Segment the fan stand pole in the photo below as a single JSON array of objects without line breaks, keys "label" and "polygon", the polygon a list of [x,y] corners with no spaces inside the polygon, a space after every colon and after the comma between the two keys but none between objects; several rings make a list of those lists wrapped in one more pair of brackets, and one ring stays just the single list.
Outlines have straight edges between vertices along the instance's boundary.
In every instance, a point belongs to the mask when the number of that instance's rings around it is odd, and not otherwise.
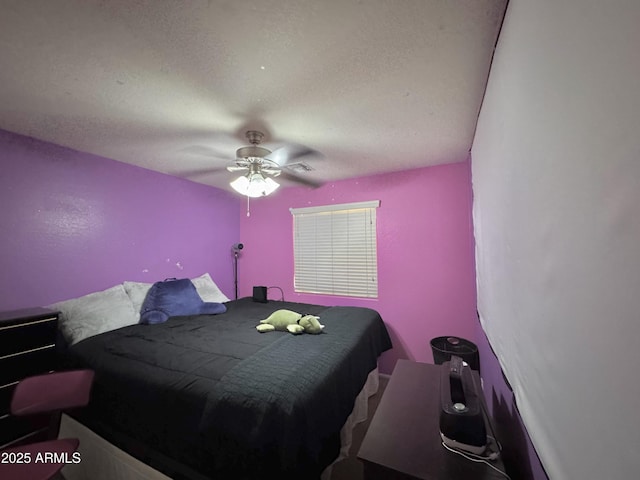
[{"label": "fan stand pole", "polygon": [[234,278],[235,296],[236,301],[238,298],[238,252],[234,250]]}]

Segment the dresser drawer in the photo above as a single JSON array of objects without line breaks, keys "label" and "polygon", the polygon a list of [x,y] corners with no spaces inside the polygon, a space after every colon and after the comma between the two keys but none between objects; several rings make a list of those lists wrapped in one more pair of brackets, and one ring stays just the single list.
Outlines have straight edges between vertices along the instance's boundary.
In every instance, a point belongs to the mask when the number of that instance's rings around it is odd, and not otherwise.
[{"label": "dresser drawer", "polygon": [[10,443],[16,445],[22,440],[30,442],[44,440],[47,436],[51,419],[50,415],[42,415],[26,417],[19,417],[8,415],[0,415],[0,449],[8,447]]},{"label": "dresser drawer", "polygon": [[6,384],[0,385],[0,417],[9,413],[11,400],[14,391],[19,381],[17,381]]},{"label": "dresser drawer", "polygon": [[26,377],[53,371],[56,364],[56,346],[58,319],[59,313],[42,307],[36,307],[12,311],[0,312],[0,449],[46,439],[51,416],[47,414],[35,416],[16,417],[9,414],[11,400],[15,389],[19,382]]},{"label": "dresser drawer", "polygon": [[52,370],[55,363],[55,356],[56,354],[55,343],[24,352],[12,354],[6,356],[0,357],[0,386],[6,385],[32,375],[48,372]]},{"label": "dresser drawer", "polygon": [[57,316],[52,317],[28,321],[24,323],[2,326],[0,326],[0,358],[13,354],[21,352],[35,349],[39,347],[50,345],[55,343],[57,331]]}]

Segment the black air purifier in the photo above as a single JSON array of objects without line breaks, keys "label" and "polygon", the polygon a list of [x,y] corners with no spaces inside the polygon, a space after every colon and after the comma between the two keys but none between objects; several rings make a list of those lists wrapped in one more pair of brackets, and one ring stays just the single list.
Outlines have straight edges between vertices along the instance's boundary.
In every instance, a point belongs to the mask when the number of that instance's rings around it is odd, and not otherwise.
[{"label": "black air purifier", "polygon": [[253,289],[253,301],[261,303],[268,303],[267,296],[267,287],[265,286],[254,286]]}]

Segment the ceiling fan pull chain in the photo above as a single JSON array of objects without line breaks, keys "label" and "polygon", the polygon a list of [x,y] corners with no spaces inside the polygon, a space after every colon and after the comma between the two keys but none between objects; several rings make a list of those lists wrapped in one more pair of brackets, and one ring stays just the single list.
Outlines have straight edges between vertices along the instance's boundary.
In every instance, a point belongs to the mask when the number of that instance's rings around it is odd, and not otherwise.
[{"label": "ceiling fan pull chain", "polygon": [[247,196],[247,212],[246,216],[249,217],[250,217],[250,211],[249,206],[250,198],[251,197]]}]

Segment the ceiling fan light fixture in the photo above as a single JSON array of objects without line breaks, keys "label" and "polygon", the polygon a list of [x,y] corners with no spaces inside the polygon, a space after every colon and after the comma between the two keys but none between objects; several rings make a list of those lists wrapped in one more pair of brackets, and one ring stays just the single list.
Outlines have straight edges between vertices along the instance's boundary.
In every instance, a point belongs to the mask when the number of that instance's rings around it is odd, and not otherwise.
[{"label": "ceiling fan light fixture", "polygon": [[239,193],[248,197],[255,198],[268,195],[274,192],[280,185],[272,179],[268,177],[266,179],[260,172],[255,172],[238,178],[230,183],[230,186]]}]

